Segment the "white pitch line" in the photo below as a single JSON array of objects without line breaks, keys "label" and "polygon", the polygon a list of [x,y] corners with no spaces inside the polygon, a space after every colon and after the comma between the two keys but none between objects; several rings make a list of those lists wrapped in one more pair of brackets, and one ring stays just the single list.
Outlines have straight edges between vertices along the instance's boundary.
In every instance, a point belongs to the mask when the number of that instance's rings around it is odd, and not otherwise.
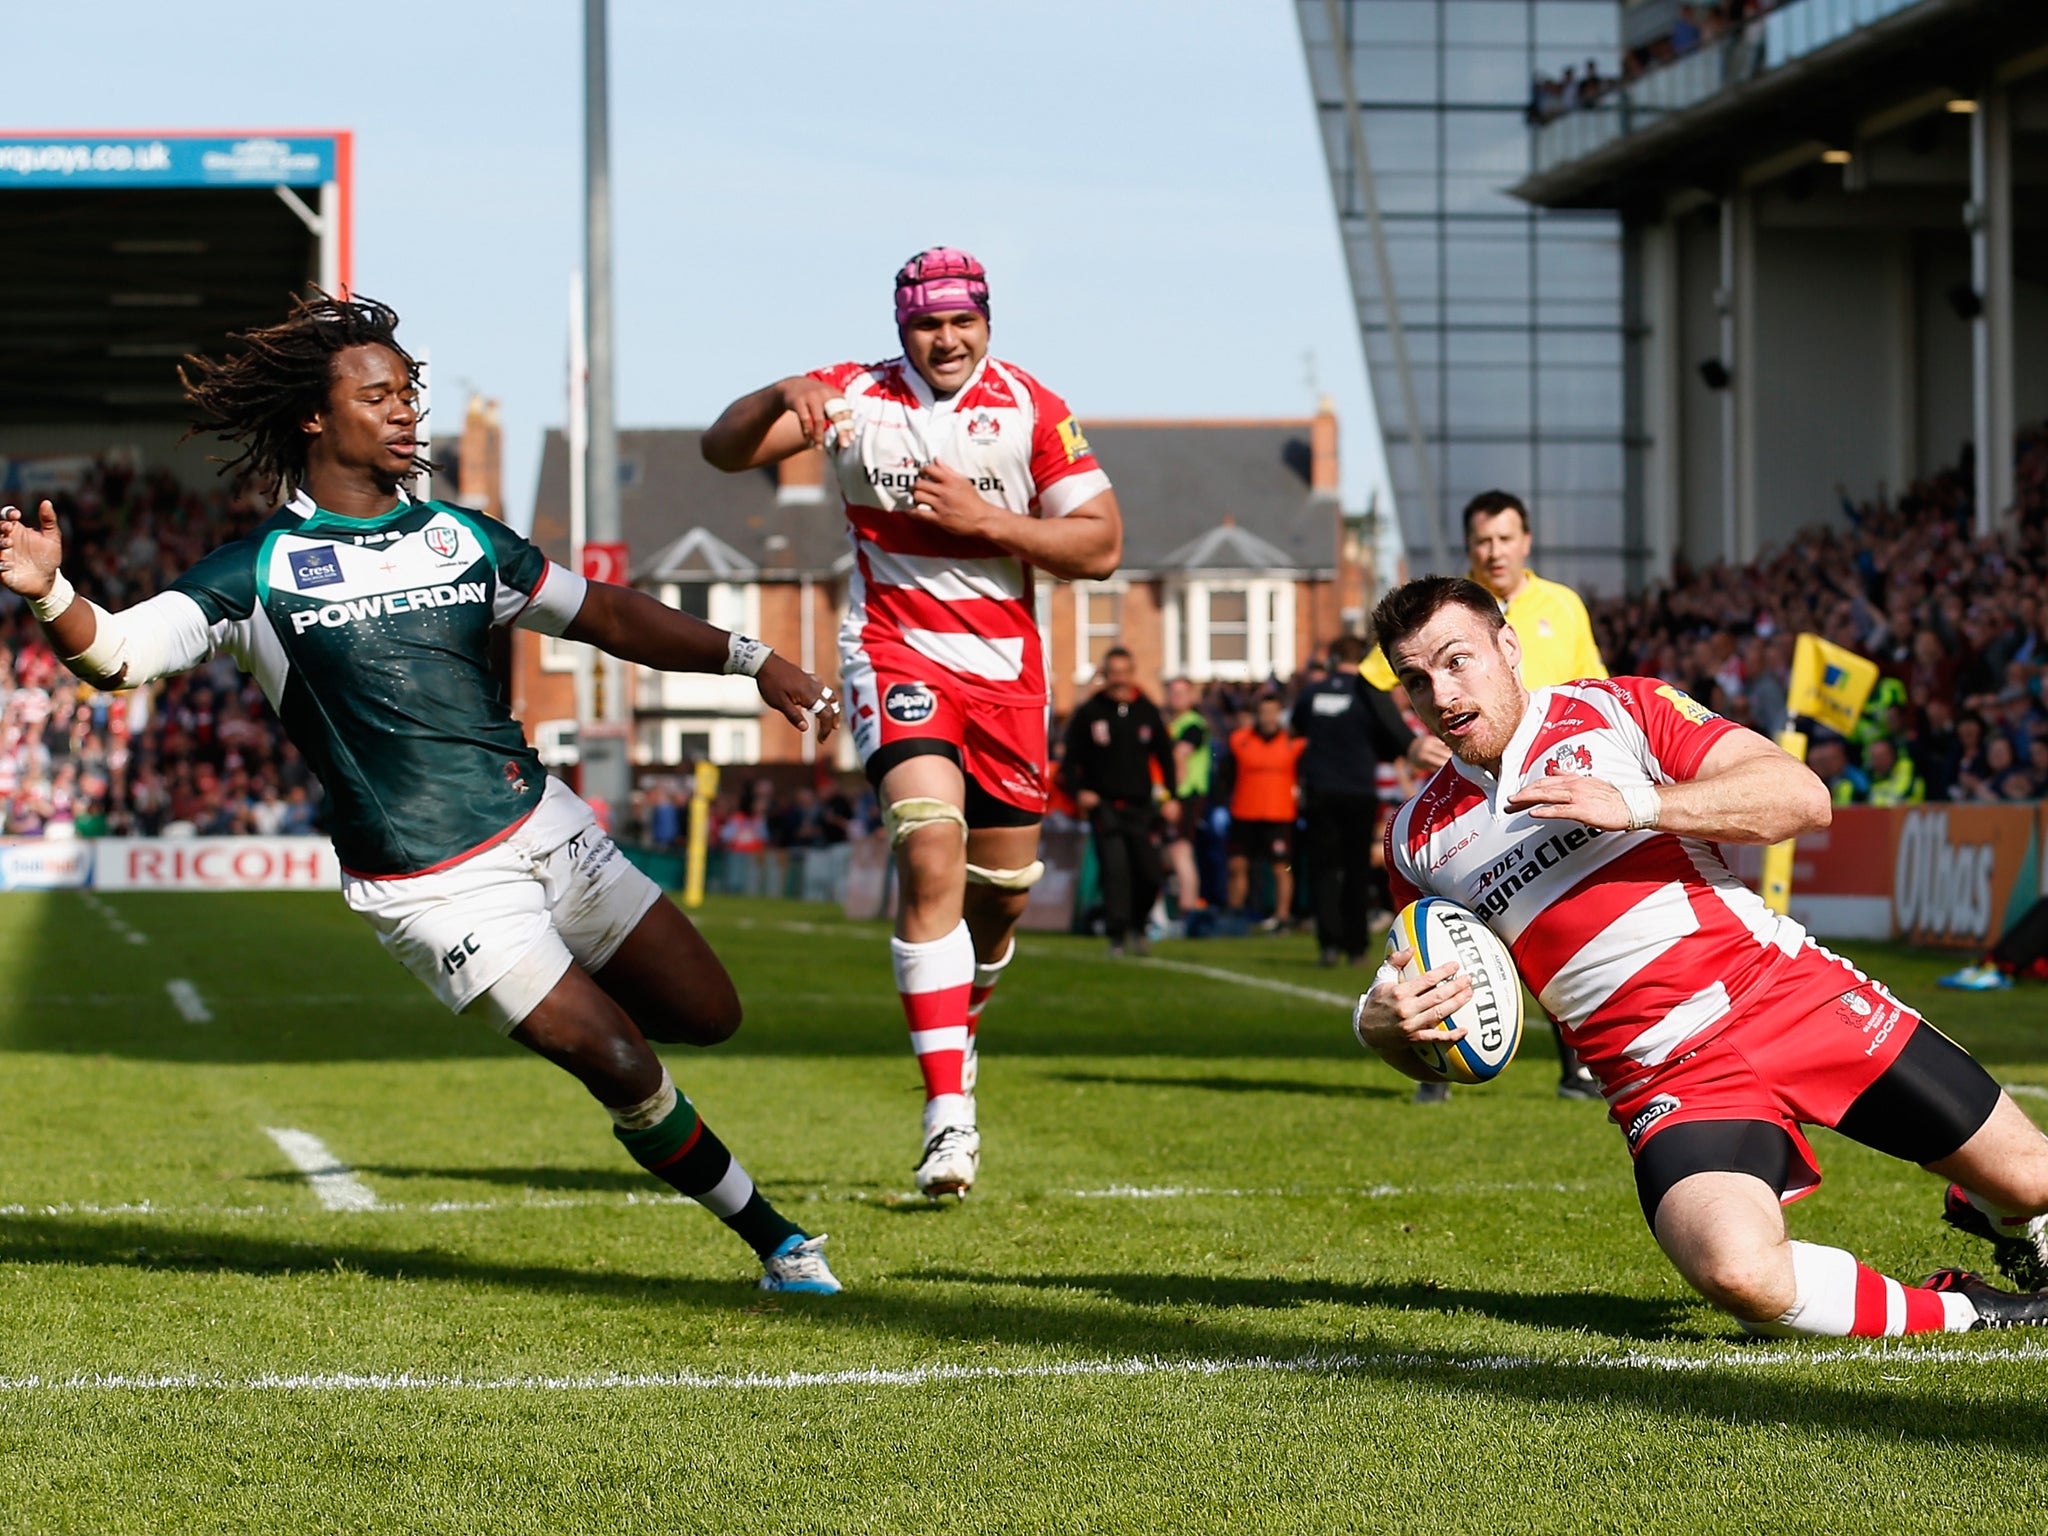
[{"label": "white pitch line", "polygon": [[1776,1346],[1731,1345],[1717,1355],[1668,1354],[1639,1350],[1613,1355],[1448,1357],[1411,1351],[1282,1357],[1126,1358],[1053,1362],[1041,1365],[874,1367],[818,1372],[708,1374],[695,1372],[480,1376],[406,1372],[267,1373],[238,1379],[203,1373],[30,1375],[0,1378],[0,1393],[221,1391],[268,1392],[578,1392],[632,1390],[680,1390],[700,1392],[790,1391],[842,1387],[918,1388],[937,1384],[1101,1377],[1211,1377],[1249,1373],[1346,1375],[1393,1370],[1501,1374],[1556,1370],[1694,1373],[1759,1371],[1872,1362],[1894,1368],[1988,1366],[2048,1361],[2048,1345],[2036,1343],[1978,1350],[1945,1345],[1889,1344]]},{"label": "white pitch line", "polygon": [[288,1159],[306,1178],[320,1204],[329,1211],[360,1211],[378,1209],[375,1193],[357,1177],[353,1170],[341,1163],[318,1137],[298,1129],[265,1127],[265,1131]]},{"label": "white pitch line", "polygon": [[182,977],[166,982],[166,991],[184,1020],[189,1023],[205,1023],[213,1021],[213,1013],[191,981]]},{"label": "white pitch line", "polygon": [[2007,1092],[2016,1096],[2048,1098],[2048,1087],[2031,1084],[2015,1084],[2009,1083],[2004,1085]]}]

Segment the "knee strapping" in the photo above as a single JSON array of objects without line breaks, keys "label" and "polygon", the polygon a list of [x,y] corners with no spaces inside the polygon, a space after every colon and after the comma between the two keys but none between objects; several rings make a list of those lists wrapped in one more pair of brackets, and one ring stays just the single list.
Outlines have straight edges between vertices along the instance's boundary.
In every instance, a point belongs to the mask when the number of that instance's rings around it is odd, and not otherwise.
[{"label": "knee strapping", "polygon": [[958,827],[964,842],[968,830],[965,816],[961,809],[944,800],[928,797],[908,797],[891,803],[884,812],[884,825],[888,831],[892,848],[899,848],[916,832],[928,826],[950,823]]},{"label": "knee strapping", "polygon": [[1044,862],[1034,860],[1030,865],[1014,869],[989,868],[971,863],[967,865],[968,882],[1012,891],[1027,891],[1043,877],[1045,870]]}]

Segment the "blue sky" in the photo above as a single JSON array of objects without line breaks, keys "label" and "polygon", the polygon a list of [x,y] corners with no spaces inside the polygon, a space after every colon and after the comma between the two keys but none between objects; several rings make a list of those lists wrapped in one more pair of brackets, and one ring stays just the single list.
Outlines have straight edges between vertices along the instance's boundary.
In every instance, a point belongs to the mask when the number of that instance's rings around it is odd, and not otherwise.
[{"label": "blue sky", "polygon": [[[936,242],[972,249],[991,270],[996,350],[1035,371],[1089,418],[1304,415],[1326,391],[1342,415],[1347,505],[1362,505],[1379,475],[1379,447],[1292,7],[1287,0],[1049,0],[969,6],[912,0],[715,5],[674,0],[611,0],[619,415],[623,426],[703,425],[734,395],[806,366],[893,352],[889,280],[904,256]],[[424,0],[404,9],[342,14],[236,0],[94,0],[88,34],[75,7],[18,7],[9,19],[9,83],[0,128],[342,126],[357,131],[356,287],[399,308],[409,342],[432,349],[443,431],[453,429],[463,384],[503,401],[509,501],[525,523],[543,428],[562,421],[568,275],[581,256],[581,0]]]}]

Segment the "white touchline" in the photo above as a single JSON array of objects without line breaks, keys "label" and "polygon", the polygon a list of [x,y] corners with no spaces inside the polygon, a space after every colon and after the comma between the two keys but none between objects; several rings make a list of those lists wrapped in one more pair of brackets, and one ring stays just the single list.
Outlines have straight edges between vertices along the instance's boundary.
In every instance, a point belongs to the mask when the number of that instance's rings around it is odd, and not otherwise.
[{"label": "white touchline", "polygon": [[319,1138],[305,1131],[288,1128],[264,1127],[265,1131],[297,1169],[304,1174],[316,1197],[324,1208],[331,1211],[357,1211],[378,1209],[378,1202],[374,1193],[352,1170],[338,1160]]},{"label": "white touchline", "polygon": [[181,1016],[189,1023],[206,1023],[213,1019],[212,1012],[191,980],[177,978],[166,982],[166,990]]},{"label": "white touchline", "polygon": [[2018,1096],[2048,1098],[2048,1087],[2031,1084],[2015,1084],[2009,1083],[2004,1085],[2008,1093]]},{"label": "white touchline", "polygon": [[703,1392],[783,1391],[841,1387],[915,1388],[936,1384],[1091,1377],[1212,1376],[1247,1373],[1350,1375],[1390,1371],[1498,1374],[1552,1370],[1708,1373],[1873,1363],[1895,1368],[2005,1365],[2048,1361],[2048,1345],[2036,1343],[1980,1349],[1898,1342],[1830,1347],[1731,1345],[1717,1354],[1665,1354],[1636,1349],[1622,1354],[1456,1356],[1407,1351],[1206,1358],[1127,1357],[1013,1366],[939,1365],[809,1372],[711,1374],[691,1372],[478,1376],[456,1374],[351,1372],[264,1373],[238,1379],[203,1373],[26,1375],[0,1378],[0,1393],[213,1391],[358,1392],[681,1390]]}]

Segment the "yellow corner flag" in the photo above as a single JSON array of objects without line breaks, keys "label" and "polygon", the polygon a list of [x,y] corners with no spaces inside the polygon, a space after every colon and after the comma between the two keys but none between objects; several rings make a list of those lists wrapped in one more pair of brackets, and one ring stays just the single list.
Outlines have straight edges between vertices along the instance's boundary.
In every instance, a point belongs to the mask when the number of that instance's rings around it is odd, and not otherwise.
[{"label": "yellow corner flag", "polygon": [[[1879,676],[1878,664],[1809,632],[1797,636],[1787,699],[1787,728],[1779,735],[1777,744],[1804,762],[1808,738],[1795,725],[1797,717],[1808,717],[1844,736],[1854,730]],[[1769,908],[1782,914],[1788,912],[1793,866],[1794,840],[1788,840],[1765,849],[1759,891]]]},{"label": "yellow corner flag", "polygon": [[1845,736],[1852,733],[1880,674],[1878,664],[1809,632],[1797,636],[1786,705],[1788,717],[1806,716]]},{"label": "yellow corner flag", "polygon": [[710,832],[710,810],[718,792],[719,769],[707,761],[699,761],[694,768],[693,795],[689,805],[684,906],[693,909],[701,907],[704,896],[705,868]]}]

